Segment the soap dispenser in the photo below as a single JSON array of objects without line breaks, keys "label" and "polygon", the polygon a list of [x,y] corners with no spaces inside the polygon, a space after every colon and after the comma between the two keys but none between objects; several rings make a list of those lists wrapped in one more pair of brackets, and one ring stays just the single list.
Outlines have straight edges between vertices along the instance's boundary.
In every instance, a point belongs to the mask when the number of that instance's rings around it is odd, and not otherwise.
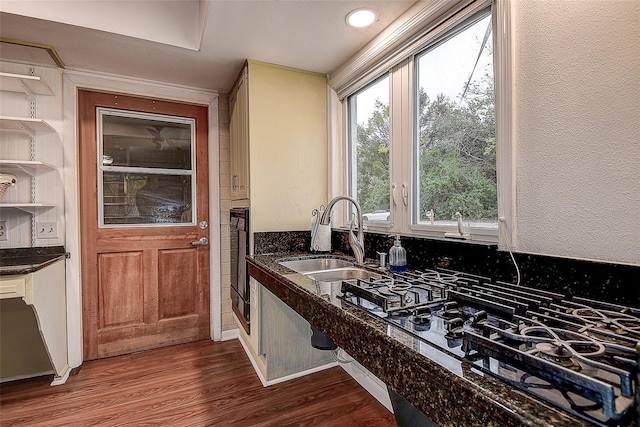
[{"label": "soap dispenser", "polygon": [[406,251],[401,245],[400,238],[397,234],[394,243],[389,252],[389,266],[391,273],[402,273],[406,271],[407,265]]}]

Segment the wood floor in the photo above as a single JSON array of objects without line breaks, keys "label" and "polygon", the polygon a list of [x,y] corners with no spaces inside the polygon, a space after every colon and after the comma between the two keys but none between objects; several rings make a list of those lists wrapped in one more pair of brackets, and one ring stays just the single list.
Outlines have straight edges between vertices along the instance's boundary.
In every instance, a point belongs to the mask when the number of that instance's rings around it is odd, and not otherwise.
[{"label": "wood floor", "polygon": [[65,385],[49,386],[50,377],[45,377],[0,384],[0,423],[2,427],[13,426],[233,426],[396,426],[393,415],[362,388],[341,368],[337,367],[283,383],[264,388],[258,378],[238,341],[214,342],[207,340],[142,353],[86,362],[78,374],[69,378]]}]

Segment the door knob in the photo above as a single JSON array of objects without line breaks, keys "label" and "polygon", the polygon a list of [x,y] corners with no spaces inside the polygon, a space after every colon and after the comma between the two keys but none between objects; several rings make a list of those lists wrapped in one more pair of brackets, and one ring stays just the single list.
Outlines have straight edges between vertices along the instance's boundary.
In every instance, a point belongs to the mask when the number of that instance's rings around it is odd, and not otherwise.
[{"label": "door knob", "polygon": [[209,244],[209,240],[205,237],[203,237],[199,239],[199,240],[191,242],[192,245],[197,246],[206,246]]}]

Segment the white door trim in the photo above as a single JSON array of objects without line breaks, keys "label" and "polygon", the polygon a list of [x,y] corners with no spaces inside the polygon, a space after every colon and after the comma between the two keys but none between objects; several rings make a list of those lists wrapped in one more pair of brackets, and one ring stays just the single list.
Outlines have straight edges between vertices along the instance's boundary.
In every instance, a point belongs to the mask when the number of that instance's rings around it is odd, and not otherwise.
[{"label": "white door trim", "polygon": [[134,79],[121,76],[74,70],[63,70],[62,135],[64,163],[63,172],[65,208],[64,216],[66,225],[65,244],[67,252],[71,255],[66,264],[67,321],[69,365],[72,368],[80,366],[83,360],[81,272],[80,257],[80,225],[78,125],[77,118],[77,90],[81,88],[99,91],[111,91],[148,97],[153,96],[175,101],[194,103],[209,106],[209,184],[211,260],[210,264],[211,322],[211,337],[215,340],[221,340],[221,303],[214,303],[214,295],[220,296],[221,283],[220,272],[220,238],[219,173],[218,126],[218,93],[214,92],[144,80]]}]

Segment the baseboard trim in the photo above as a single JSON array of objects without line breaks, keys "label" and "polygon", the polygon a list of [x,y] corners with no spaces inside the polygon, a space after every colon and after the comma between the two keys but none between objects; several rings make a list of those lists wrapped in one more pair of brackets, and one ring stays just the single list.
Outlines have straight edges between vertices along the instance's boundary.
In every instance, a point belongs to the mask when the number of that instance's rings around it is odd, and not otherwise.
[{"label": "baseboard trim", "polygon": [[293,374],[282,377],[272,380],[267,381],[264,386],[266,387],[284,382],[318,372],[331,368],[335,367],[339,364],[337,362],[333,362],[328,364],[313,368]]},{"label": "baseboard trim", "polygon": [[226,341],[239,338],[239,332],[238,328],[230,330],[222,331],[221,337],[221,341]]},{"label": "baseboard trim", "polygon": [[327,369],[338,366],[338,362],[335,362],[320,366],[296,373],[271,380],[267,380],[264,376],[253,356],[253,355],[242,338],[238,337],[238,339],[241,344],[255,371],[263,386],[263,387],[267,387],[301,377]]},{"label": "baseboard trim", "polygon": [[71,372],[68,365],[66,365],[63,374],[59,376],[55,374],[53,381],[49,384],[52,386],[60,385],[65,384]]},{"label": "baseboard trim", "polygon": [[244,350],[252,365],[254,370],[261,382],[264,388],[268,385],[266,379],[258,367],[250,350],[247,346],[243,339],[242,340],[239,336],[238,339]]}]

